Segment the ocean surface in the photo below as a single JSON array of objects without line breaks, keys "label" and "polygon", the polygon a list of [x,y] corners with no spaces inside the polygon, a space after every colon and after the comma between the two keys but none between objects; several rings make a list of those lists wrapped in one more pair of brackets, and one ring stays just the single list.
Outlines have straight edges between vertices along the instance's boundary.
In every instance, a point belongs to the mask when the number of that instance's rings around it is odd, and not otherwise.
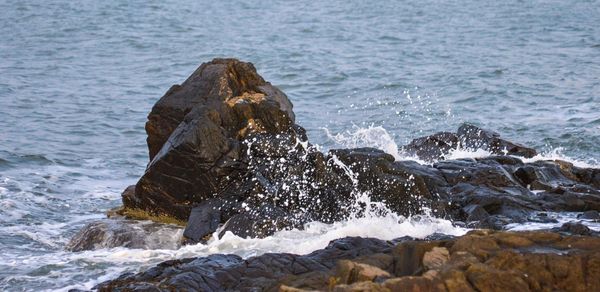
[{"label": "ocean surface", "polygon": [[[216,57],[234,57],[254,63],[261,75],[287,93],[294,104],[298,123],[307,129],[312,142],[326,149],[338,147],[376,146],[400,157],[396,147],[417,137],[448,129],[454,131],[463,122],[470,122],[500,132],[504,137],[542,150],[542,157],[563,158],[585,166],[600,166],[600,0],[526,1],[314,1],[63,1],[30,1],[0,0],[0,256],[0,290],[66,290],[72,288],[90,288],[125,271],[135,272],[167,259],[228,252],[249,256],[272,251],[306,253],[325,246],[329,240],[350,235],[372,236],[389,239],[406,235],[422,237],[435,232],[458,234],[466,232],[448,221],[432,218],[401,218],[397,216],[356,218],[330,225],[315,223],[302,230],[283,231],[267,239],[243,239],[230,235],[205,245],[188,246],[177,250],[160,249],[150,250],[118,248],[76,253],[64,251],[65,244],[85,224],[104,217],[107,210],[120,205],[120,192],[139,178],[148,162],[144,125],[150,109],[172,84],[180,83],[202,63]],[[519,229],[545,226],[513,226]],[[574,214],[556,214],[563,219]]]}]

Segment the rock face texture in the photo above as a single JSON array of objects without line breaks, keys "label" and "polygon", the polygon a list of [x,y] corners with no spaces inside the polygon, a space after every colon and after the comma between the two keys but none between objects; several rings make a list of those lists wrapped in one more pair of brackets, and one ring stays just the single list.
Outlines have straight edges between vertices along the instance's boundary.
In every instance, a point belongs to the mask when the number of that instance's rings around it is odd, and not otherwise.
[{"label": "rock face texture", "polygon": [[186,221],[192,204],[217,196],[231,183],[232,179],[243,175],[246,170],[241,157],[245,147],[242,142],[251,135],[266,133],[294,136],[294,115],[292,111],[292,105],[285,94],[262,79],[251,64],[231,59],[216,59],[199,67],[183,84],[173,86],[154,106],[146,124],[148,148],[151,160],[144,174],[135,187],[135,193],[131,196],[124,198],[125,207],[144,210],[153,213],[168,215]]},{"label": "rock face texture", "polygon": [[404,238],[389,242],[375,239],[361,238],[347,238],[334,241],[326,248],[303,256],[288,254],[266,254],[244,260],[234,255],[213,255],[202,258],[191,258],[165,262],[147,271],[137,274],[125,274],[117,279],[100,284],[97,288],[101,291],[129,291],[133,290],[170,291],[176,290],[229,291],[465,291],[600,291],[600,237],[574,236],[549,232],[501,232],[478,230],[457,238],[431,238],[427,241]]}]

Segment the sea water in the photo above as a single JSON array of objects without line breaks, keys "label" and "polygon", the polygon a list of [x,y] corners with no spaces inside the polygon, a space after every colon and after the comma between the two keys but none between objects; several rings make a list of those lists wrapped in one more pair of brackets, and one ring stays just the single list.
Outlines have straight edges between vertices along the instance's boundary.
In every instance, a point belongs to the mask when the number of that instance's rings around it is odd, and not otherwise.
[{"label": "sea water", "polygon": [[[455,131],[462,122],[470,122],[499,132],[507,139],[537,148],[542,154],[534,159],[566,159],[584,167],[600,166],[600,1],[379,1],[372,3],[361,1],[115,1],[24,1],[6,0],[0,3],[0,290],[66,290],[72,288],[90,288],[121,273],[140,271],[164,260],[218,253],[235,253],[246,257],[268,252],[307,253],[326,246],[330,240],[346,236],[369,236],[387,239],[404,236],[423,237],[436,232],[457,235],[467,232],[448,221],[429,217],[369,216],[331,224],[311,223],[302,230],[281,231],[266,239],[243,239],[230,234],[202,245],[150,250],[117,248],[71,253],[63,249],[71,237],[86,224],[105,217],[106,210],[120,205],[120,192],[139,178],[148,162],[144,124],[152,106],[172,84],[182,82],[200,63],[216,57],[234,57],[253,62],[262,76],[286,92],[294,104],[298,124],[305,127],[312,142],[324,149],[367,146],[378,147],[400,159],[415,159],[398,151],[398,147],[417,137],[440,131]],[[485,151],[456,151],[451,158],[487,156]],[[576,213],[549,214],[560,222],[575,220]],[[509,226],[513,229],[549,228],[548,224]],[[176,239],[181,230],[168,235]]]}]

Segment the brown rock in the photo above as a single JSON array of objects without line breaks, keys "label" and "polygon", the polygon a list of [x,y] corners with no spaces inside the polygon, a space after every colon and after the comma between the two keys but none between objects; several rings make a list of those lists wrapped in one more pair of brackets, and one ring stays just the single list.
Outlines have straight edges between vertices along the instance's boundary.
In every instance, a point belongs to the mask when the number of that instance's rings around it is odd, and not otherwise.
[{"label": "brown rock", "polygon": [[471,232],[464,236],[458,239],[453,245],[450,252],[463,251],[468,251],[472,254],[478,257],[479,259],[484,260],[488,257],[490,253],[499,249],[500,249],[495,239],[488,236],[484,233]]},{"label": "brown rock", "polygon": [[444,275],[444,283],[446,287],[449,292],[466,292],[475,291],[467,280],[463,272],[456,270],[451,270]]},{"label": "brown rock", "polygon": [[401,276],[418,275],[424,272],[423,259],[425,253],[431,251],[434,247],[438,247],[443,244],[443,242],[435,241],[430,242],[414,241],[406,241],[397,245],[392,252],[396,262],[394,273],[397,276]]},{"label": "brown rock", "polygon": [[425,253],[422,261],[424,267],[430,270],[439,269],[448,261],[449,257],[449,252],[447,248],[441,247],[433,247],[431,251]]},{"label": "brown rock", "polygon": [[340,260],[337,264],[337,269],[336,276],[340,279],[340,283],[353,284],[351,283],[366,281],[372,281],[379,278],[380,279],[392,277],[389,273],[377,267],[365,264],[355,262],[347,260]]},{"label": "brown rock", "polygon": [[467,269],[466,274],[468,280],[478,291],[496,291],[500,292],[505,291],[530,291],[529,287],[526,282],[516,275],[509,272],[497,270],[483,264],[473,264]]},{"label": "brown rock", "polygon": [[391,290],[378,284],[371,282],[360,282],[350,285],[339,285],[334,287],[332,291],[335,292],[365,292],[369,291],[376,292],[390,292]]},{"label": "brown rock", "polygon": [[447,291],[445,287],[443,282],[436,278],[432,279],[426,277],[410,276],[404,276],[406,277],[395,278],[386,280],[382,285],[392,291],[407,291],[418,292],[441,291]]}]

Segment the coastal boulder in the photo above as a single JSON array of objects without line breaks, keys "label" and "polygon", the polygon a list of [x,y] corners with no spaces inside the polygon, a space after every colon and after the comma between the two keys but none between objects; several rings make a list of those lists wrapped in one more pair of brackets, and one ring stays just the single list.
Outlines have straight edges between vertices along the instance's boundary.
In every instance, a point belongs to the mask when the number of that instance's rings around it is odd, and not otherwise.
[{"label": "coastal boulder", "polygon": [[135,194],[123,202],[126,208],[139,209],[154,215],[162,214],[186,221],[193,205],[217,196],[229,185],[247,172],[244,157],[246,145],[242,142],[250,135],[258,133],[285,134],[291,138],[295,138],[294,117],[291,103],[285,94],[258,75],[253,65],[233,59],[216,59],[201,65],[183,84],[173,86],[154,106],[149,116],[146,126],[148,147],[151,160],[144,174],[135,187]]}]

